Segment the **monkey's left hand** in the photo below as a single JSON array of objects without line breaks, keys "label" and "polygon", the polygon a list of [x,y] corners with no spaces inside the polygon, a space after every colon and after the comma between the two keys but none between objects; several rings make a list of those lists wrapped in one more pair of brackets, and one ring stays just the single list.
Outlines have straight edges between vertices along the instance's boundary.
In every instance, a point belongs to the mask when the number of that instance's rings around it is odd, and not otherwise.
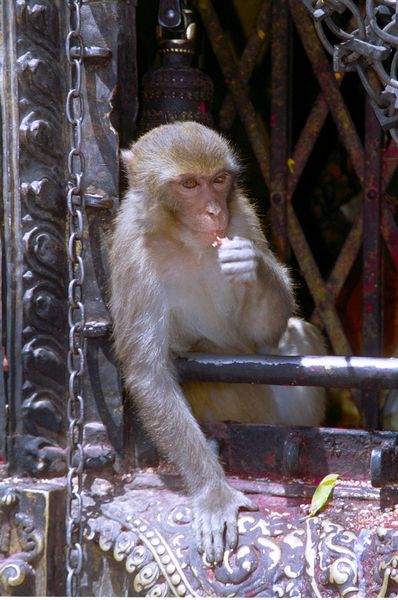
[{"label": "monkey's left hand", "polygon": [[219,243],[217,248],[218,252],[218,260],[223,273],[229,281],[240,282],[250,282],[255,281],[257,277],[258,259],[258,253],[252,241],[248,239],[235,236],[233,239],[225,238],[219,239]]},{"label": "monkey's left hand", "polygon": [[231,487],[224,481],[220,481],[213,489],[200,492],[192,497],[193,517],[193,527],[199,552],[204,553],[208,562],[222,562],[225,549],[233,549],[237,546],[238,536],[237,522],[239,509],[243,508],[247,510],[258,510],[257,505],[241,492]]}]

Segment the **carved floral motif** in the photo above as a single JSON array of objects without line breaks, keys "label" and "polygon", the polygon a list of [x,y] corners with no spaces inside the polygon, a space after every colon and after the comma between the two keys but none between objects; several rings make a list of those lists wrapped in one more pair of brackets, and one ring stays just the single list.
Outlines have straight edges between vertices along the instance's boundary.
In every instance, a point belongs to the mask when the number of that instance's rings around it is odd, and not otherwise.
[{"label": "carved floral motif", "polygon": [[42,555],[44,546],[44,535],[34,527],[33,520],[26,514],[18,512],[18,495],[12,490],[8,489],[1,492],[0,503],[0,595],[8,595],[12,588],[20,587],[28,577],[34,577],[35,573],[34,566],[36,560]]},{"label": "carved floral motif", "polygon": [[317,517],[305,518],[306,513],[298,498],[283,497],[259,494],[255,499],[261,511],[241,513],[239,520],[239,544],[236,550],[226,552],[222,564],[210,564],[197,552],[191,525],[191,511],[185,497],[176,492],[174,479],[164,481],[172,487],[159,486],[160,477],[145,474],[137,478],[137,483],[125,484],[123,494],[115,498],[110,492],[108,498],[91,511],[85,535],[86,539],[96,543],[87,544],[87,552],[101,553],[100,565],[108,564],[108,571],[123,563],[126,576],[123,585],[117,592],[128,587],[129,595],[142,596],[158,594],[167,596],[242,597],[395,597],[398,593],[398,508],[385,509],[376,501],[336,498]]},{"label": "carved floral motif", "polygon": [[358,567],[356,554],[354,548],[357,541],[357,536],[352,532],[346,530],[341,526],[326,520],[321,523],[321,534],[319,546],[320,580],[326,586],[329,584],[336,588],[342,597],[348,597],[357,594],[359,590],[358,585]]},{"label": "carved floral motif", "polygon": [[374,573],[375,584],[373,587],[373,591],[377,592],[378,597],[396,597],[398,594],[398,530],[381,527],[377,528],[377,536],[374,545],[374,550],[379,558],[377,568]]},{"label": "carved floral motif", "polygon": [[[22,450],[29,447],[33,452],[34,444],[28,442],[32,436],[41,436],[40,451],[35,458],[30,455],[22,460],[25,469],[35,472],[45,469],[50,471],[59,470],[58,457],[56,470],[53,466],[51,446],[65,446],[66,320],[65,307],[66,287],[65,212],[65,181],[62,160],[63,152],[64,76],[62,68],[59,15],[58,5],[51,0],[17,0],[16,5],[17,40],[16,58],[19,99],[19,126],[20,148],[19,159],[21,204],[21,230],[23,249],[23,361],[22,402],[21,413],[26,444],[20,444]],[[48,447],[49,456],[43,460],[43,439]]]},{"label": "carved floral motif", "polygon": [[351,507],[329,518],[325,515],[301,520],[297,504],[293,509],[277,510],[262,507],[260,513],[242,513],[239,519],[239,547],[234,551],[226,551],[222,564],[210,564],[197,552],[191,526],[191,510],[181,497],[167,490],[161,491],[148,488],[144,491],[133,490],[101,506],[101,514],[92,515],[88,521],[85,536],[98,544],[100,550],[117,562],[123,563],[127,572],[131,576],[134,595],[151,596],[286,597],[327,597],[390,596],[396,594],[398,589],[398,530],[362,527],[353,521]]}]

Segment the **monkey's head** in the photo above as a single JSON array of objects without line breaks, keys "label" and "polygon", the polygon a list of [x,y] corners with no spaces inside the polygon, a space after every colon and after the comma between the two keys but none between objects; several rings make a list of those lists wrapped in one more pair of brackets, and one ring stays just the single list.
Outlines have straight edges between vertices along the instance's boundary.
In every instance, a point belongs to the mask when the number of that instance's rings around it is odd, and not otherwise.
[{"label": "monkey's head", "polygon": [[122,154],[129,181],[130,189],[134,190],[157,210],[165,211],[181,225],[210,242],[225,235],[229,220],[229,203],[239,169],[238,160],[227,140],[214,131],[199,123],[185,121],[160,126],[146,133],[126,151]]}]

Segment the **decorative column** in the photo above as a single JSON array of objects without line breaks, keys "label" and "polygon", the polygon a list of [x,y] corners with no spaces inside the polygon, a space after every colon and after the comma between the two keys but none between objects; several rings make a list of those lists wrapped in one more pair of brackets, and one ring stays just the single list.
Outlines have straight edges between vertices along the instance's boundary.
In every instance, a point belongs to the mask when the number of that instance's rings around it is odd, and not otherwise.
[{"label": "decorative column", "polygon": [[65,79],[63,71],[63,48],[61,36],[61,9],[52,0],[18,0],[4,0],[1,11],[3,37],[2,78],[4,228],[4,249],[7,268],[5,275],[7,290],[7,354],[9,366],[7,395],[9,408],[8,436],[8,454],[12,469],[29,473],[61,472],[63,468],[63,448],[65,444],[66,350],[66,275],[64,172],[65,155],[64,144],[64,109]]}]

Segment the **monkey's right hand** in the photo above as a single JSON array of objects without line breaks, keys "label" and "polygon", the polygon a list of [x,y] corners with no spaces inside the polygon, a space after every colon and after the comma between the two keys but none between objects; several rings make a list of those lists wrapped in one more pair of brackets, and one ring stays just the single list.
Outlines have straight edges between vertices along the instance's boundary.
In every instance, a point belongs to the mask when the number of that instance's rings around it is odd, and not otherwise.
[{"label": "monkey's right hand", "polygon": [[228,281],[243,283],[249,283],[257,280],[258,258],[258,253],[252,241],[241,237],[236,236],[232,239],[226,238],[218,238],[217,248],[218,256],[218,261],[222,272]]},{"label": "monkey's right hand", "polygon": [[192,497],[193,519],[193,527],[197,543],[198,551],[205,554],[208,563],[217,563],[222,561],[225,549],[235,549],[238,539],[238,529],[237,524],[239,508],[244,508],[248,510],[258,510],[258,506],[241,492],[230,487],[224,480],[210,490],[208,488]]}]

